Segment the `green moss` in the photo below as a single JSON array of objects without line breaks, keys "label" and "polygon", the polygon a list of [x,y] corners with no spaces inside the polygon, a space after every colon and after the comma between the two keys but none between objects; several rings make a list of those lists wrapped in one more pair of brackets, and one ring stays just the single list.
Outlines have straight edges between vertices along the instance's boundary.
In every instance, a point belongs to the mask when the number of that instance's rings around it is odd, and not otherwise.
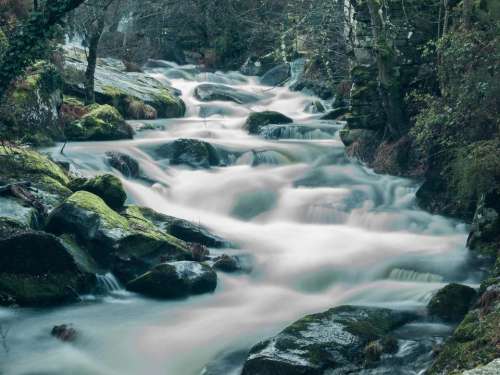
[{"label": "green moss", "polygon": [[69,186],[73,191],[79,191],[84,190],[92,193],[103,199],[108,206],[114,209],[122,207],[127,197],[122,185],[120,179],[113,175],[109,174],[101,175],[88,180],[86,179],[76,179],[71,182]]},{"label": "green moss", "polygon": [[73,107],[85,107],[85,103],[80,99],[73,96],[64,95],[63,99],[63,103]]},{"label": "green moss", "polygon": [[2,59],[4,54],[8,48],[9,44],[8,38],[6,36],[0,27],[0,60]]},{"label": "green moss", "polygon": [[157,111],[159,117],[168,117],[166,118],[175,117],[182,117],[185,113],[186,108],[184,102],[180,99],[174,95],[168,90],[162,90],[154,96],[154,100],[151,104]]}]

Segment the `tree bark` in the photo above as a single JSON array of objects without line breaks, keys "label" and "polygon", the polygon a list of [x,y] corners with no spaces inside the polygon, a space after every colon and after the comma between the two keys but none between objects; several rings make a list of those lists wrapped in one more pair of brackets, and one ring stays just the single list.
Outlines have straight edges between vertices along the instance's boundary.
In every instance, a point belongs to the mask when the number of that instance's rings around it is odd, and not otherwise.
[{"label": "tree bark", "polygon": [[103,14],[98,18],[96,27],[91,34],[89,40],[88,52],[87,61],[87,66],[85,74],[85,101],[87,105],[95,103],[95,73],[97,62],[97,52],[100,40],[104,29],[105,23],[105,15]]},{"label": "tree bark", "polygon": [[37,59],[43,56],[46,49],[46,42],[52,37],[55,25],[61,22],[63,17],[69,12],[82,4],[85,0],[53,0],[47,1],[43,9],[32,13],[28,20],[18,26],[9,41],[9,46],[6,51],[0,67],[0,102],[13,80],[22,74],[24,70]]},{"label": "tree bark", "polygon": [[463,0],[463,21],[464,27],[466,30],[470,30],[471,26],[472,12],[472,0]]},{"label": "tree bark", "polygon": [[395,53],[394,49],[387,40],[387,32],[384,24],[383,15],[379,13],[380,7],[375,0],[367,0],[372,27],[372,32],[375,46],[379,85],[383,105],[387,120],[387,127],[390,139],[398,139],[408,127],[408,120],[401,87],[400,79],[394,74],[394,59]]}]

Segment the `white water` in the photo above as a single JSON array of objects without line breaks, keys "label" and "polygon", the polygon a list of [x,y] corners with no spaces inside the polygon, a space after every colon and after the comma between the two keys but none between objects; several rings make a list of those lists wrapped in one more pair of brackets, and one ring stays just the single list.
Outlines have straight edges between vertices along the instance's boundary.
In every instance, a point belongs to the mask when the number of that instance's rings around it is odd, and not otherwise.
[{"label": "white water", "polygon": [[[116,150],[129,154],[140,162],[142,173],[158,183],[152,185],[136,180],[124,180],[130,202],[148,206],[162,212],[204,224],[240,247],[229,252],[251,261],[253,272],[233,275],[219,274],[217,292],[180,301],[160,302],[125,293],[105,298],[86,298],[81,304],[50,310],[0,310],[0,319],[11,328],[8,337],[9,353],[0,352],[0,372],[11,375],[45,374],[106,375],[164,374],[183,375],[199,374],[205,365],[222,352],[244,349],[273,334],[303,315],[346,303],[422,308],[434,291],[450,280],[465,281],[465,227],[453,221],[426,213],[416,208],[414,198],[417,184],[409,180],[379,175],[346,158],[337,132],[316,131],[314,136],[299,139],[271,140],[247,135],[241,128],[250,111],[277,110],[306,125],[339,130],[342,124],[323,122],[303,110],[314,98],[282,88],[271,89],[236,73],[196,74],[194,67],[180,67],[173,71],[156,69],[153,74],[158,79],[182,76],[189,79],[167,79],[183,93],[188,109],[186,118],[153,121],[164,129],[140,132],[134,141],[68,144],[65,156],[85,174],[108,172],[119,174],[104,163],[104,152]],[[193,170],[169,166],[165,160],[155,160],[154,148],[179,137],[205,139],[214,145],[241,154],[232,166],[207,170]],[[200,103],[191,95],[196,85],[207,81],[218,81],[258,94],[263,99],[250,105],[218,102]],[[72,322],[81,334],[76,344],[63,344],[51,338],[49,332],[53,325]],[[102,280],[113,293],[117,287],[108,276]],[[287,139],[297,133],[287,132]]]}]

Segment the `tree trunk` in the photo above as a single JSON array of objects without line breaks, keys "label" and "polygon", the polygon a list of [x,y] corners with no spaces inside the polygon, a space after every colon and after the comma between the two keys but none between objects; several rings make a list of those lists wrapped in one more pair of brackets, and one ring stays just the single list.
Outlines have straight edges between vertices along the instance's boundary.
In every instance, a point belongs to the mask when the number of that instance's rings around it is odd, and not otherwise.
[{"label": "tree trunk", "polygon": [[463,21],[464,27],[466,30],[470,30],[471,26],[472,12],[472,0],[463,0]]},{"label": "tree trunk", "polygon": [[105,19],[104,14],[97,20],[97,24],[95,30],[91,33],[89,41],[87,61],[87,66],[85,74],[85,101],[87,105],[95,103],[95,73],[97,61],[97,53],[99,42],[103,32],[105,23]]},{"label": "tree trunk", "polygon": [[394,73],[394,59],[395,53],[394,49],[387,41],[386,33],[383,15],[379,13],[380,7],[375,0],[367,0],[372,27],[372,31],[375,47],[378,72],[378,77],[384,110],[387,118],[387,127],[390,139],[396,139],[400,137],[408,127],[408,120],[402,92],[400,80]]},{"label": "tree trunk", "polygon": [[46,43],[53,35],[54,30],[53,26],[61,22],[63,17],[69,12],[82,4],[85,0],[52,0],[47,2],[41,11],[33,12],[27,21],[18,26],[9,41],[9,46],[4,55],[0,69],[0,102],[13,80],[22,74],[24,70],[37,59],[43,56],[46,51]]}]

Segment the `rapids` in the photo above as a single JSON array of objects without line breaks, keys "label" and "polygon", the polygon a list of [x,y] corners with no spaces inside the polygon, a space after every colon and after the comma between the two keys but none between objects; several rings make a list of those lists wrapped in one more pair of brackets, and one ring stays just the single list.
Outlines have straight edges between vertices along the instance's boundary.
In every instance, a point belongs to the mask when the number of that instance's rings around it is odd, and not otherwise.
[{"label": "rapids", "polygon": [[[150,74],[182,91],[188,110],[185,118],[140,122],[149,125],[129,141],[67,144],[64,156],[59,155],[59,147],[48,150],[56,159],[69,161],[85,176],[109,171],[122,178],[131,203],[148,206],[158,211],[203,224],[235,245],[234,249],[212,250],[238,255],[251,270],[237,274],[218,274],[218,287],[214,294],[167,302],[146,299],[122,290],[112,275],[104,275],[100,281],[106,294],[98,296],[83,296],[81,303],[61,308],[40,310],[22,309],[12,310],[0,309],[0,318],[9,329],[5,342],[9,351],[0,349],[0,373],[12,375],[44,374],[103,375],[199,375],[206,364],[226,353],[243,352],[262,339],[274,334],[303,315],[343,304],[357,304],[422,309],[433,292],[450,281],[475,283],[466,266],[466,228],[464,224],[419,210],[415,203],[416,181],[377,174],[345,156],[338,133],[343,124],[319,120],[320,115],[308,113],[306,109],[316,98],[304,93],[292,92],[286,87],[264,87],[254,78],[234,73],[200,73],[196,67],[171,64],[170,68],[149,69]],[[229,166],[197,170],[170,166],[153,151],[158,147],[177,138],[200,138],[231,155]],[[293,118],[296,124],[290,129],[270,129],[260,137],[248,135],[242,127],[249,112],[273,109]],[[257,96],[260,100],[246,104],[198,101],[193,94],[197,85],[208,82],[227,85]],[[139,161],[144,179],[127,179],[105,163],[106,151],[124,152]],[[72,323],[82,336],[75,344],[64,344],[50,337],[51,327],[64,323]],[[242,357],[235,354],[234,362],[224,372],[237,374]]]}]

